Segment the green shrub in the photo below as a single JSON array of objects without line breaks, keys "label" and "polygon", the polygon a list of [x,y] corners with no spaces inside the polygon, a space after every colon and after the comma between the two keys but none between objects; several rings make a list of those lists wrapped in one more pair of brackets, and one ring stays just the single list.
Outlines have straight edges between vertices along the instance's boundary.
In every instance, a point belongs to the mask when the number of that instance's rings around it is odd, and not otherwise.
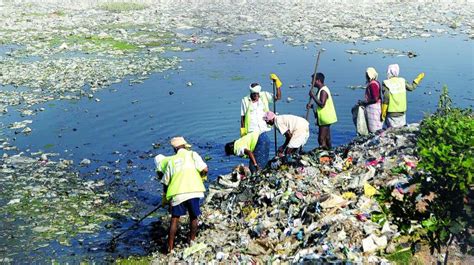
[{"label": "green shrub", "polygon": [[432,247],[440,251],[441,246],[446,246],[455,238],[460,242],[466,242],[470,235],[467,224],[471,223],[472,217],[471,207],[467,202],[472,195],[473,187],[472,177],[474,170],[474,122],[472,109],[465,109],[453,108],[447,87],[443,87],[443,91],[439,101],[438,110],[432,115],[424,119],[420,126],[420,132],[417,144],[418,152],[420,159],[419,168],[426,172],[420,176],[420,182],[419,193],[424,196],[431,194],[431,200],[425,201],[423,206],[430,215],[421,221],[422,226],[426,229],[426,235]]},{"label": "green shrub", "polygon": [[[392,220],[404,234],[410,235],[413,249],[419,240],[426,240],[430,245],[432,251],[441,252],[442,247],[449,246],[455,238],[465,252],[468,246],[474,243],[474,238],[471,234],[473,227],[472,203],[474,199],[474,188],[472,177],[474,170],[474,116],[472,110],[452,107],[452,102],[449,96],[447,87],[443,87],[443,91],[440,97],[437,111],[423,120],[417,138],[417,151],[420,160],[418,164],[418,172],[413,174],[406,186],[408,191],[404,194],[403,198],[398,200],[391,195],[392,189],[382,188],[377,198],[385,215],[390,216]],[[403,168],[393,168],[393,174],[406,173]]]}]

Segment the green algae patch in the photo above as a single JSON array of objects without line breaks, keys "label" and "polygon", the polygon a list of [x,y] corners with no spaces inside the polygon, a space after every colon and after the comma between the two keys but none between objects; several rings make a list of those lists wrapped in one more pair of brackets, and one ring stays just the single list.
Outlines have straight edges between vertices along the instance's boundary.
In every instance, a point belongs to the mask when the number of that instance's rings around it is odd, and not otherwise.
[{"label": "green algae patch", "polygon": [[45,149],[49,149],[54,147],[54,144],[49,143],[49,144],[44,145],[43,149],[44,148]]},{"label": "green algae patch", "polygon": [[50,40],[50,46],[59,46],[63,44],[63,43],[69,46],[76,46],[78,50],[93,52],[108,51],[106,50],[111,49],[125,51],[136,51],[139,49],[136,45],[126,41],[114,38],[110,36],[101,36],[97,35],[87,36],[76,35],[74,36],[68,36],[64,38],[60,37],[56,37]]},{"label": "green algae patch", "polygon": [[106,3],[99,6],[100,9],[105,10],[111,12],[123,12],[141,10],[145,9],[148,5],[138,3],[128,2],[113,2],[109,3]]},{"label": "green algae patch", "polygon": [[237,76],[239,75],[235,76],[232,76],[231,79],[232,81],[236,81],[243,80],[246,78],[242,76]]},{"label": "green algae patch", "polygon": [[[0,175],[4,176],[0,180],[0,201],[5,202],[0,205],[0,216],[3,224],[0,228],[0,233],[5,234],[6,243],[14,245],[25,244],[36,246],[48,241],[54,240],[65,246],[70,246],[72,238],[79,234],[97,233],[103,222],[114,220],[111,216],[127,214],[131,206],[124,206],[112,201],[111,194],[106,188],[104,181],[86,181],[70,168],[72,161],[64,160],[57,162],[16,155],[5,159],[4,166],[0,171]],[[21,238],[16,234],[21,231]]]},{"label": "green algae patch", "polygon": [[144,265],[151,264],[153,259],[154,258],[150,256],[140,257],[133,256],[131,257],[115,260],[115,264],[122,265]]}]

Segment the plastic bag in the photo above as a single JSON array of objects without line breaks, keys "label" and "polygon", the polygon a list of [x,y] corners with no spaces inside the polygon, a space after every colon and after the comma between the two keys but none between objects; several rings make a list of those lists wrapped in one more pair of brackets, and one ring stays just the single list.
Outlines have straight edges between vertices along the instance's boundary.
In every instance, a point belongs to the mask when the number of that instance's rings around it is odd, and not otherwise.
[{"label": "plastic bag", "polygon": [[369,132],[365,115],[365,107],[360,105],[355,105],[352,109],[352,114],[354,125],[356,126],[356,130],[359,136],[360,135],[368,135]]}]

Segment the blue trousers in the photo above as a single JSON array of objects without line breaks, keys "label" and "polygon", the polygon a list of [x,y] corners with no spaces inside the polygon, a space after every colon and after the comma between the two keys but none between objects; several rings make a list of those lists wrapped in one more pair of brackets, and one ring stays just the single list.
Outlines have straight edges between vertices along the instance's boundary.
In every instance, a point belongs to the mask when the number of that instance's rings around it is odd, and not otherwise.
[{"label": "blue trousers", "polygon": [[[258,139],[257,143],[253,152],[255,158],[258,165],[261,169],[265,168],[268,162],[269,157],[270,141],[269,137],[268,137],[267,133],[261,133]],[[256,167],[253,164],[251,160],[249,162],[249,169],[250,169],[252,173],[256,171]]]}]

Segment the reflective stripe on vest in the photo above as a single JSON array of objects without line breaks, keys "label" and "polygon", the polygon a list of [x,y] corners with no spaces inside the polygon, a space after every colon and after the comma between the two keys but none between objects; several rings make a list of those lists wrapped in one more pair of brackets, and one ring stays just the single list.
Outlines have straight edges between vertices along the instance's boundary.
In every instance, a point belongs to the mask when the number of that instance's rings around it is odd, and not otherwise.
[{"label": "reflective stripe on vest", "polygon": [[385,86],[388,88],[389,92],[389,101],[388,112],[406,112],[407,108],[406,96],[406,92],[405,79],[404,79],[400,77],[393,77],[389,79],[384,81]]},{"label": "reflective stripe on vest", "polygon": [[[234,142],[234,154],[238,154],[236,153],[243,148],[250,150],[252,152],[254,151],[260,135],[260,132],[256,131],[247,134]],[[244,158],[247,158],[247,155],[244,155]]]},{"label": "reflective stripe on vest", "polygon": [[[248,132],[249,128],[250,118],[251,114],[254,110],[252,107],[250,96],[246,96],[244,99],[244,102],[246,107],[245,120],[244,125],[247,132]],[[260,95],[264,95],[259,98],[259,102],[261,98],[261,101],[264,107],[264,112],[268,112],[269,110],[269,103],[266,93],[260,93]]]},{"label": "reflective stripe on vest", "polygon": [[180,151],[175,155],[171,157],[168,163],[173,167],[175,171],[170,180],[167,191],[166,196],[167,200],[169,200],[174,196],[178,194],[188,193],[193,192],[204,192],[205,188],[201,179],[200,174],[196,168],[195,163],[193,157],[193,151],[186,150],[181,148]]},{"label": "reflective stripe on vest", "polygon": [[324,86],[318,91],[317,96],[318,100],[320,97],[321,91],[325,91],[327,93],[328,97],[326,101],[325,105],[322,109],[319,105],[317,107],[318,125],[328,125],[337,122],[337,117],[334,105],[331,94],[327,86]]}]

